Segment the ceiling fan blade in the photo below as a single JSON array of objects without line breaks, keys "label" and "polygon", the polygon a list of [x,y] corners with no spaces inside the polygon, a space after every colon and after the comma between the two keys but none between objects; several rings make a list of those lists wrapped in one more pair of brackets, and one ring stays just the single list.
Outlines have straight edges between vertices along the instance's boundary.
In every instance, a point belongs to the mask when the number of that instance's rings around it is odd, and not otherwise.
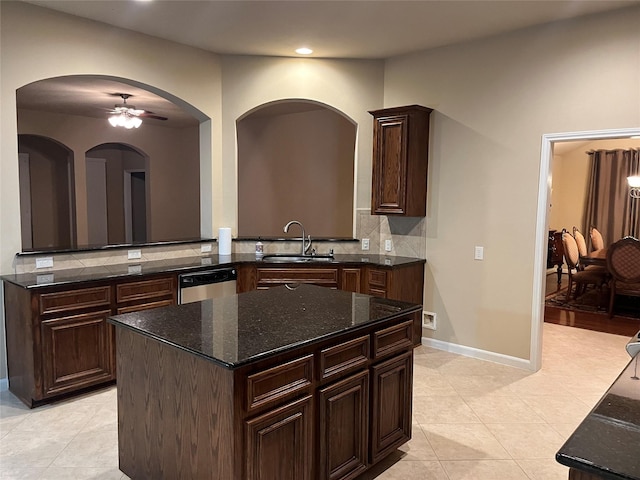
[{"label": "ceiling fan blade", "polygon": [[150,112],[143,112],[142,114],[138,115],[139,117],[148,118],[165,121],[166,120],[169,118],[157,115],[156,115]]}]

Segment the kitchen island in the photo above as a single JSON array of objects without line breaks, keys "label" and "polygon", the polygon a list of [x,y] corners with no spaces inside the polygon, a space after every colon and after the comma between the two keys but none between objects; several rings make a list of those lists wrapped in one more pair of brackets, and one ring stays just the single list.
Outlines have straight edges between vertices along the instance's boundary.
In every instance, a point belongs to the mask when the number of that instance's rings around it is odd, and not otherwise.
[{"label": "kitchen island", "polygon": [[568,480],[640,480],[640,375],[639,364],[640,354],[636,354],[627,366],[598,403],[556,454],[557,461],[570,468]]},{"label": "kitchen island", "polygon": [[281,287],[189,304],[131,313],[109,318],[116,329],[118,392],[119,468],[133,479],[263,479],[293,480],[353,479],[410,439],[413,349],[416,321],[422,306],[309,285]]}]

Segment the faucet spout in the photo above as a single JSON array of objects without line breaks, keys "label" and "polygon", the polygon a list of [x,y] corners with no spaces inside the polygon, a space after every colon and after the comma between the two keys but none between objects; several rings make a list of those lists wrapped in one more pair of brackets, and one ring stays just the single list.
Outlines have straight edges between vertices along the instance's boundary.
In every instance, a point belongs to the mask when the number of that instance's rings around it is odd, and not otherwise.
[{"label": "faucet spout", "polygon": [[289,227],[293,224],[299,225],[302,231],[301,242],[302,240],[301,250],[301,254],[305,256],[311,245],[311,239],[310,235],[305,236],[305,231],[304,227],[300,221],[293,220],[289,222],[284,226],[284,233],[288,233]]}]

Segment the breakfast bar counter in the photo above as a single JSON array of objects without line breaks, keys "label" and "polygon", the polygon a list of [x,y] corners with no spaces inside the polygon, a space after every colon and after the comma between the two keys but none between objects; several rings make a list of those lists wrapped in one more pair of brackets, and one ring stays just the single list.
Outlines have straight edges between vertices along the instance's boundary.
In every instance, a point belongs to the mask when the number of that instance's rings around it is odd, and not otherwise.
[{"label": "breakfast bar counter", "polygon": [[353,479],[410,439],[413,347],[422,306],[310,285],[247,292],[224,298],[119,315],[108,320],[116,327],[118,401],[119,457],[121,470],[133,479],[186,478],[267,479]]}]

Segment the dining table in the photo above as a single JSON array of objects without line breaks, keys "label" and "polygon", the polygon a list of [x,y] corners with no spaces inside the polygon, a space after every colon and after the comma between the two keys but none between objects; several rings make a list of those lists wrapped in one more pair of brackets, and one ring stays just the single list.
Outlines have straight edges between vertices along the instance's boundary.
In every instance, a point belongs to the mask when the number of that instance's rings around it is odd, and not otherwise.
[{"label": "dining table", "polygon": [[585,266],[589,265],[593,265],[606,267],[607,261],[607,247],[601,249],[595,250],[591,252],[584,256],[579,256],[579,263]]}]

